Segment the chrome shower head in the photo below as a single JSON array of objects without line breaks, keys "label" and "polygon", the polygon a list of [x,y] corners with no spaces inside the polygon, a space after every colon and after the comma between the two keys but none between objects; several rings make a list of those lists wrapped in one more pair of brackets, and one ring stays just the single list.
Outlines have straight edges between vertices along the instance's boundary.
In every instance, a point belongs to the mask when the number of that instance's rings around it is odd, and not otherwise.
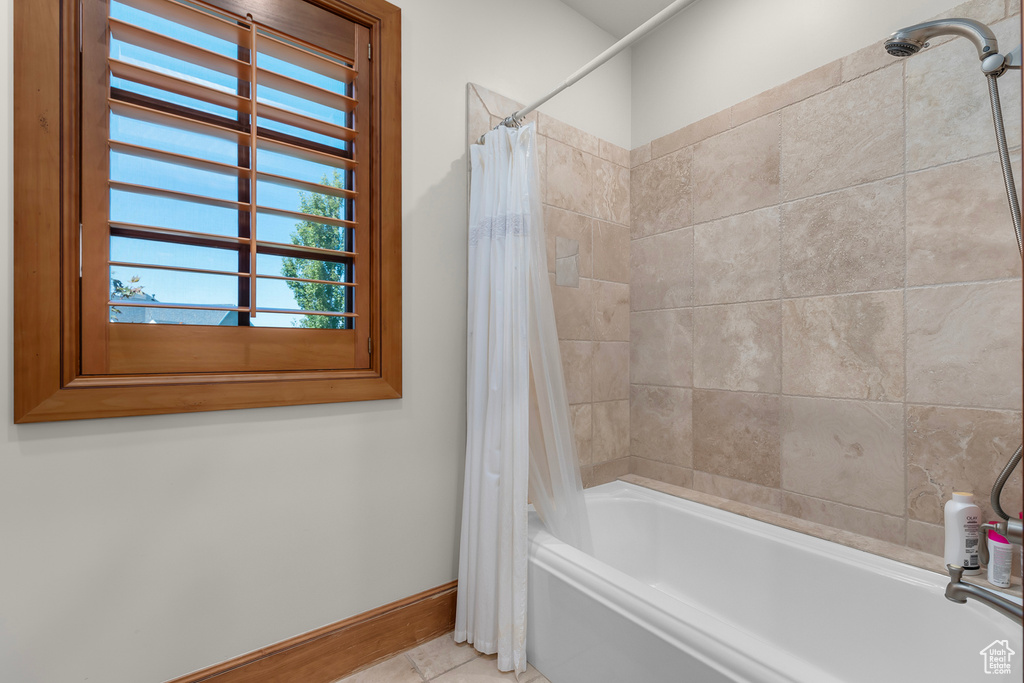
[{"label": "chrome shower head", "polygon": [[885,42],[884,47],[889,54],[895,57],[908,57],[920,51],[923,47],[921,44],[904,40],[897,40],[891,38]]},{"label": "chrome shower head", "polygon": [[917,53],[926,46],[929,39],[942,35],[956,35],[968,38],[974,43],[978,52],[979,59],[983,60],[990,55],[998,53],[997,39],[989,27],[977,21],[961,18],[953,18],[926,22],[901,29],[893,33],[885,42],[885,49],[891,55],[898,57],[907,57]]}]

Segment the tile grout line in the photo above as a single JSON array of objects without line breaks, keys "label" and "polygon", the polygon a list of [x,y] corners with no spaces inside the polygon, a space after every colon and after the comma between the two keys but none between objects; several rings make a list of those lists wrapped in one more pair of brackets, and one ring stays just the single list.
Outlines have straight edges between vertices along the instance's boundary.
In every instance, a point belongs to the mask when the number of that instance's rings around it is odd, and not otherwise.
[{"label": "tile grout line", "polygon": [[[690,314],[690,379],[692,384],[695,374],[695,333],[693,321],[693,305],[695,301],[695,233],[694,228],[695,206],[695,182],[693,164],[694,150],[692,145],[689,156],[688,181],[689,203],[690,255],[690,280],[689,304]],[[692,427],[693,423],[693,402],[691,393],[690,410],[691,432],[690,437],[690,450],[693,454],[695,444]]]},{"label": "tile grout line", "polygon": [[[589,402],[591,414],[590,427],[590,463],[592,468],[595,464],[595,430],[594,407],[597,402],[595,392],[595,376],[596,372],[594,360],[597,353],[596,306],[596,293],[592,289],[591,300],[591,338],[590,360],[590,391]],[[594,255],[594,218],[591,218],[590,233],[591,275],[594,275],[595,260]],[[591,182],[591,191],[595,214],[597,198],[594,194],[594,179],[592,173]]]},{"label": "tile grout line", "polygon": [[[896,63],[887,64],[873,69],[848,80],[844,80],[842,62],[844,57],[834,61],[839,62],[840,74],[839,81],[804,97],[781,106],[773,108],[739,124],[734,124],[730,115],[729,124],[727,128],[701,139],[706,140],[732,131],[739,127],[769,116],[780,113],[789,108],[879,72],[887,68],[894,68],[898,66],[905,72],[905,65]],[[695,126],[722,113],[717,112],[654,139],[659,140],[675,134],[691,126]],[[654,157],[652,141],[644,144],[651,145],[651,157],[645,164],[678,151],[699,141],[671,149]],[[783,83],[775,88],[771,88],[735,104],[724,110],[730,112],[736,107],[752,100],[763,96],[775,89],[787,85]],[[1016,15],[1015,13],[997,20],[1002,21]],[[929,167],[914,170],[925,170]],[[849,54],[856,54],[859,50]],[[865,46],[866,49],[873,46]],[[645,145],[640,145],[637,149]]]},{"label": "tile grout line", "polygon": [[793,398],[811,400],[843,401],[895,406],[904,405],[910,407],[941,408],[955,410],[970,410],[1003,413],[1014,415],[1022,414],[1020,410],[995,406],[966,404],[962,405],[891,399],[875,399],[871,398],[773,392],[726,388],[685,385],[675,385],[640,382],[631,382],[631,386],[671,389],[686,389],[694,391],[710,391],[784,398]]},{"label": "tile grout line", "polygon": [[[779,156],[779,186],[778,193],[779,203],[777,211],[778,251],[777,265],[778,269],[777,294],[773,300],[778,302],[778,330],[779,395],[785,386],[787,346],[785,342],[785,315],[784,308],[785,280],[783,272],[784,238],[786,230],[786,222],[782,203],[783,191],[786,181],[786,177],[784,164],[782,119],[780,115],[778,134]],[[783,463],[781,443],[780,442],[779,456],[780,464],[779,468],[780,484],[783,478]],[[840,66],[840,81],[841,79],[841,64]]]},{"label": "tile grout line", "polygon": [[903,519],[903,545],[907,545],[908,537],[909,503],[909,442],[907,424],[907,397],[909,392],[908,365],[908,305],[909,252],[907,222],[908,205],[907,188],[907,174],[909,151],[907,105],[908,98],[906,61],[903,62],[901,79],[902,91],[903,163],[903,238],[904,253],[903,276],[903,365],[903,501],[905,505]]},{"label": "tile grout line", "polygon": [[[724,112],[729,112],[729,124],[725,129],[702,138],[704,140],[721,135],[758,120],[781,112],[786,109],[875,73],[884,69],[897,66],[897,63],[891,63],[871,70],[848,80],[843,80],[842,74],[843,70],[842,65],[843,57],[833,61],[838,63],[840,75],[838,82],[831,84],[808,95],[773,108],[738,124],[733,123],[732,112],[736,107],[763,96],[788,84],[803,77],[799,76],[787,82],[771,88],[730,106],[726,109],[707,116],[668,133],[655,139],[662,139],[679,132],[691,126],[696,126]],[[661,158],[690,145],[683,145],[654,157],[652,144],[652,161],[657,158]],[[865,46],[865,49],[872,46]]]},{"label": "tile grout line", "polygon": [[883,289],[825,293],[758,299],[747,301],[728,301],[717,303],[697,304],[656,308],[631,309],[631,313],[641,313],[680,310],[690,308],[705,308],[770,303],[776,301],[794,301],[824,298],[850,297],[871,294],[879,294],[896,293],[904,291],[916,291],[965,286],[980,286],[1019,282],[1023,281],[1019,275],[1011,277],[969,281],[937,283],[895,287]]},{"label": "tile grout line", "polygon": [[[790,199],[782,197],[777,205],[767,205],[753,208],[695,223],[691,220],[690,224],[664,231],[630,238],[634,240],[645,239],[667,233],[705,225],[731,218],[739,217],[756,211],[760,211],[776,206],[780,207],[791,204],[824,197],[882,182],[895,180],[907,175],[914,175],[966,162],[982,160],[986,157],[991,156],[998,160],[997,151],[991,150],[961,158],[957,158],[912,170],[908,170],[844,186]],[[1010,149],[1011,154],[1018,153],[1022,149],[1022,145],[1016,145]],[[557,206],[553,208],[570,211]]]},{"label": "tile grout line", "polygon": [[419,675],[420,679],[424,682],[428,681],[427,677],[424,674],[409,653],[412,649],[404,651],[403,654],[406,659],[411,665],[414,671]]},{"label": "tile grout line", "polygon": [[[738,482],[744,485],[754,486],[767,491],[777,491],[781,493],[787,493],[830,504],[846,507],[860,511],[881,515],[895,519],[903,519],[900,515],[895,514],[840,501],[833,500],[804,492],[786,488],[782,485],[775,487],[765,485],[737,478],[705,471],[694,468],[695,471],[700,471],[710,475],[726,480]],[[803,519],[794,515],[788,515],[799,519]]]}]

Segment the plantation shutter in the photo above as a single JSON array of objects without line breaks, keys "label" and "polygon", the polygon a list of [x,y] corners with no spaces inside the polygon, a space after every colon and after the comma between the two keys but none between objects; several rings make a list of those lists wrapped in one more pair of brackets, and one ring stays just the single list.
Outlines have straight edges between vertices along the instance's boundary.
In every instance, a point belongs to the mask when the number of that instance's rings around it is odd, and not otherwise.
[{"label": "plantation shutter", "polygon": [[370,319],[370,85],[358,67],[369,55],[369,30],[321,8],[296,0],[292,10],[271,18],[235,13],[246,4],[231,0],[85,0],[83,21],[106,23],[106,45],[83,45],[82,128],[82,369],[87,374],[133,374],[346,369],[368,367]]}]

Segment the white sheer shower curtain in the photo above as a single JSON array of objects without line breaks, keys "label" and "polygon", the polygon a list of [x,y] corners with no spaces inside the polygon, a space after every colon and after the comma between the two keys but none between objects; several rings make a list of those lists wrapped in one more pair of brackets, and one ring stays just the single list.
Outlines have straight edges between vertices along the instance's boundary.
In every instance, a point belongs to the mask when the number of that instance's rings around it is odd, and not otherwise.
[{"label": "white sheer shower curtain", "polygon": [[472,167],[469,237],[467,404],[467,445],[455,641],[468,641],[483,653],[497,653],[499,670],[521,672],[526,670],[527,496],[550,531],[565,542],[589,551],[590,538],[560,356],[547,269],[534,125],[517,128],[500,127],[486,135],[483,144],[471,146]]}]

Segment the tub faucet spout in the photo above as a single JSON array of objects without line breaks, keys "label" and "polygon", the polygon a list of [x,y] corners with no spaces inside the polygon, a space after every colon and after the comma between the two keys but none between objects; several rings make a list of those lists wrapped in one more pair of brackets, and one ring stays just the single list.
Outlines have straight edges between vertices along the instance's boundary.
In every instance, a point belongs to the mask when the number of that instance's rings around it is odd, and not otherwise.
[{"label": "tub faucet spout", "polygon": [[961,604],[965,604],[968,598],[978,601],[994,609],[1015,621],[1020,625],[1024,623],[1024,607],[994,592],[966,582],[961,581],[963,570],[961,566],[946,564],[950,579],[945,590],[945,597],[949,600]]}]

